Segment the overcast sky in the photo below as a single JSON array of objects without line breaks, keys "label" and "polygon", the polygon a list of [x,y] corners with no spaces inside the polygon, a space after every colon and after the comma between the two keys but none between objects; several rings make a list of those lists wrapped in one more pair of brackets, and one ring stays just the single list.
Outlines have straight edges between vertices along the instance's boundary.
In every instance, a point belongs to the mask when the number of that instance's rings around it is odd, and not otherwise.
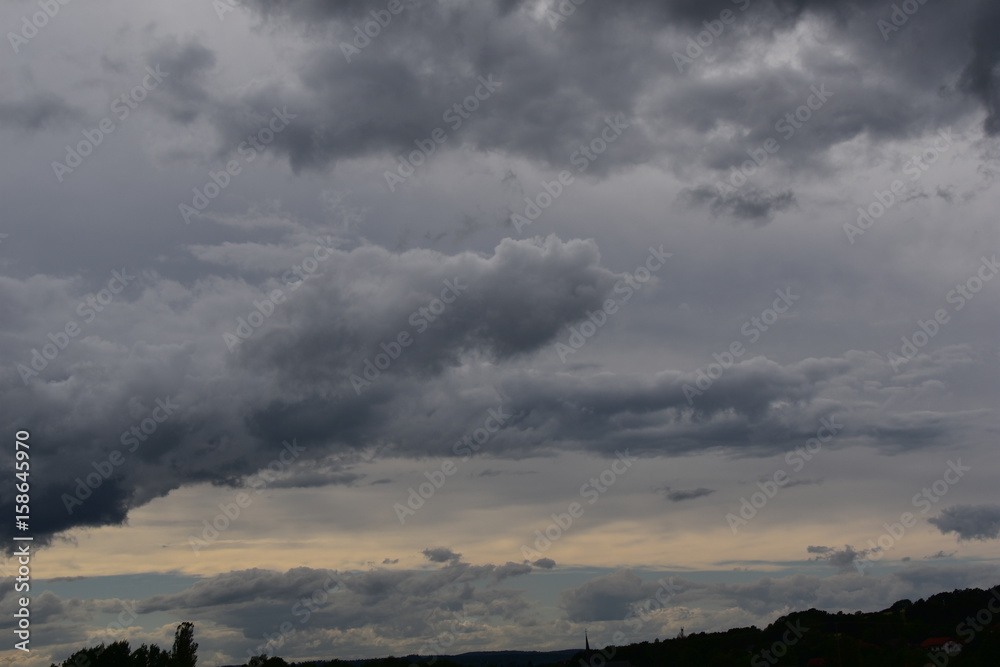
[{"label": "overcast sky", "polygon": [[[1000,291],[996,186],[1000,171],[1000,4],[986,0],[561,0],[171,0],[10,0],[0,8],[5,43],[0,75],[0,340],[4,473],[14,479],[13,435],[28,430],[31,444],[32,653],[1,647],[8,665],[48,665],[80,647],[121,638],[169,645],[177,622],[193,620],[204,665],[238,664],[264,651],[295,661],[444,651],[579,648],[585,627],[599,646],[621,631],[629,642],[757,624],[794,609],[873,610],[946,590],[1000,583],[997,426]],[[0,594],[8,637],[17,600],[10,578]],[[0,497],[6,517],[14,515],[15,489],[5,482]],[[1,523],[5,544],[17,532],[11,519]]]}]

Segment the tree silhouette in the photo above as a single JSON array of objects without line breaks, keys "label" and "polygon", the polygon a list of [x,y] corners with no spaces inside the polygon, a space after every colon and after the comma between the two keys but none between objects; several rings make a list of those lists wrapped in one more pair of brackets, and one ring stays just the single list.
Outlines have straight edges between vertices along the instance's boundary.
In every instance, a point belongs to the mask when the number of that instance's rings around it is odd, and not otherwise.
[{"label": "tree silhouette", "polygon": [[162,649],[158,645],[154,644],[148,646],[144,643],[132,653],[131,659],[133,667],[169,667],[170,653]]},{"label": "tree silhouette", "polygon": [[266,654],[263,654],[251,657],[247,663],[247,667],[288,667],[288,663],[283,659],[276,656],[270,657]]},{"label": "tree silhouette", "polygon": [[198,647],[197,643],[193,641],[194,627],[192,622],[182,622],[176,629],[174,642],[169,661],[169,667],[195,667],[197,660],[196,652]]}]

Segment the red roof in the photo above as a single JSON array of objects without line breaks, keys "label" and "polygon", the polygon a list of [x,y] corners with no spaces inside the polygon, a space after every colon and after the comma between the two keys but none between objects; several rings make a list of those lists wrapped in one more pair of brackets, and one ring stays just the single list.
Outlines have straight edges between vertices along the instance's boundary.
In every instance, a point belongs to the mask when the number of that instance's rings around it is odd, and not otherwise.
[{"label": "red roof", "polygon": [[942,646],[950,642],[955,641],[949,637],[933,637],[925,640],[920,644],[920,647],[925,648],[931,647]]}]

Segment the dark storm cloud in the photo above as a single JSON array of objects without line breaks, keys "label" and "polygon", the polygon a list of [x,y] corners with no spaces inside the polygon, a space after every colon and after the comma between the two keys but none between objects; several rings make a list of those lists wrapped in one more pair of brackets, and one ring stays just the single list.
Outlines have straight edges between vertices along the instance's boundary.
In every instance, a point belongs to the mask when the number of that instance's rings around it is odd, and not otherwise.
[{"label": "dark storm cloud", "polygon": [[1000,62],[1000,44],[996,38],[997,33],[1000,28],[1000,6],[996,2],[984,2],[979,3],[974,16],[971,41],[973,55],[972,60],[963,72],[961,80],[962,86],[980,99],[988,114],[985,123],[985,129],[991,136],[1000,133],[1000,78],[997,67]]},{"label": "dark storm cloud", "polygon": [[688,490],[671,490],[669,486],[665,490],[665,497],[672,502],[679,502],[709,495],[715,492],[715,490],[702,487]]},{"label": "dark storm cloud", "polygon": [[403,331],[416,341],[391,366],[390,374],[433,374],[458,363],[464,354],[477,353],[501,362],[532,351],[549,342],[566,324],[584,318],[587,311],[599,308],[618,278],[599,266],[599,254],[593,242],[574,241],[563,243],[552,237],[543,243],[519,242],[506,238],[489,260],[468,252],[449,257],[428,251],[411,251],[400,256],[377,247],[361,248],[330,261],[333,265],[324,275],[305,283],[293,304],[282,310],[287,322],[262,331],[239,350],[240,359],[248,366],[280,373],[299,382],[306,378],[339,381],[347,370],[361,377],[365,369],[358,361],[384,352],[380,345],[396,342]]},{"label": "dark storm cloud", "polygon": [[[25,386],[17,367],[0,368],[0,387],[10,415],[37,425],[31,436],[47,444],[32,460],[40,481],[33,517],[38,541],[73,527],[123,523],[129,511],[182,486],[206,482],[239,486],[245,478],[271,465],[281,471],[274,485],[285,487],[351,483],[359,479],[351,468],[373,448],[393,443],[385,454],[412,457],[451,455],[451,446],[495,411],[505,422],[490,442],[490,455],[520,457],[570,450],[662,456],[717,450],[744,455],[768,455],[787,451],[814,436],[821,420],[853,412],[837,439],[898,451],[941,444],[962,430],[973,434],[988,414],[874,411],[869,397],[847,398],[860,381],[896,397],[918,391],[927,377],[896,376],[887,362],[873,353],[850,352],[839,358],[805,359],[785,366],[758,356],[735,363],[704,391],[690,392],[699,382],[697,372],[664,371],[652,376],[540,372],[516,368],[512,361],[537,353],[605,300],[617,276],[601,267],[594,243],[504,240],[490,258],[467,252],[449,256],[427,251],[392,253],[368,245],[351,251],[331,251],[330,268],[291,288],[266,322],[230,354],[222,337],[280,282],[255,286],[214,278],[189,292],[152,274],[140,279],[131,296],[107,308],[88,337],[74,342]],[[58,331],[83,297],[68,281],[37,277],[27,281],[3,280],[4,307],[13,312],[48,303],[23,331],[10,330],[4,342],[13,358],[29,364],[32,350],[49,342],[46,332]],[[408,317],[440,296],[445,280],[469,285],[390,367],[356,393],[349,379],[404,330],[416,334]],[[467,359],[490,359],[495,390],[451,372]],[[165,418],[139,443],[129,434],[153,414]],[[940,359],[934,374],[966,362],[964,355]],[[158,297],[165,289],[174,295],[165,307]],[[115,450],[126,460],[114,465],[109,460]],[[281,463],[292,451],[296,461]]]},{"label": "dark storm cloud", "polygon": [[[368,451],[373,427],[386,421],[387,401],[405,399],[409,374],[433,377],[473,352],[503,360],[530,352],[549,342],[563,327],[598,307],[617,277],[600,266],[596,246],[587,242],[562,243],[552,237],[546,243],[505,241],[491,259],[467,252],[450,257],[424,251],[396,254],[372,247],[336,253],[329,275],[313,278],[281,304],[269,325],[231,356],[219,345],[223,332],[233,333],[237,319],[271,290],[247,291],[245,283],[218,281],[188,308],[174,312],[170,328],[180,327],[203,343],[147,343],[126,335],[124,344],[113,343],[125,328],[144,327],[146,304],[164,286],[153,277],[135,291],[146,295],[111,305],[91,325],[96,336],[73,342],[25,388],[21,373],[31,373],[31,350],[50,343],[45,331],[62,328],[84,295],[74,297],[68,280],[5,281],[2,286],[6,310],[28,312],[30,304],[58,303],[22,336],[23,347],[9,338],[23,364],[0,371],[9,406],[20,405],[20,419],[38,418],[33,437],[44,438],[49,446],[32,460],[50,489],[32,510],[39,539],[73,526],[121,524],[131,509],[182,485],[203,482],[231,484],[279,459],[288,441],[298,437],[295,456],[327,464],[306,471],[301,479],[281,478],[278,487],[352,482],[359,478],[348,470],[357,457],[327,458],[330,454]],[[447,311],[370,392],[357,396],[347,375],[365,373],[364,360],[380,353],[379,342],[395,342],[402,330],[419,337],[418,328],[439,318],[430,312],[451,284]],[[427,452],[420,430],[413,426],[398,432],[403,449]],[[461,429],[472,412],[495,407],[495,397],[486,405],[456,405]],[[157,414],[154,430],[138,440],[128,430]],[[71,408],[73,394],[101,403],[85,413]],[[222,384],[241,407],[234,412],[217,401]],[[428,429],[439,431],[438,416],[419,407]],[[346,393],[333,404],[323,397],[331,383]],[[95,363],[110,372],[98,381]],[[424,309],[419,325],[409,318]],[[69,393],[51,392],[56,385],[69,389]],[[125,460],[110,463],[114,451]],[[404,425],[393,416],[394,431]]]},{"label": "dark storm cloud", "polygon": [[[294,169],[321,168],[347,158],[382,155],[392,169],[394,154],[411,151],[437,127],[448,128],[442,117],[449,107],[472,94],[480,74],[503,83],[461,126],[449,131],[441,151],[461,145],[541,160],[556,168],[566,168],[574,151],[598,136],[605,118],[621,111],[633,124],[607,152],[588,165],[589,173],[605,173],[618,167],[664,160],[684,174],[698,164],[721,180],[772,137],[781,147],[769,160],[785,169],[827,169],[825,151],[864,134],[873,139],[913,137],[969,114],[970,106],[962,90],[980,101],[990,113],[987,129],[994,132],[997,50],[991,37],[998,13],[987,0],[961,0],[954,6],[927,5],[886,40],[876,21],[889,19],[891,8],[875,0],[809,0],[760,2],[742,12],[743,1],[586,3],[554,29],[517,3],[404,3],[405,8],[349,62],[342,49],[356,38],[354,28],[371,18],[363,3],[336,5],[306,0],[251,5],[270,20],[302,26],[314,36],[294,79],[267,84],[237,100],[217,99],[215,118],[227,146],[258,130],[250,116],[233,112],[246,106],[262,112],[285,104],[298,118],[275,139],[274,149],[288,156]],[[799,68],[782,65],[704,79],[699,74],[710,65],[742,64],[755,59],[759,42],[814,18],[845,48],[844,58],[830,59],[825,47],[804,45]],[[794,203],[790,189],[770,192],[763,186],[727,197],[711,197],[696,185],[693,195],[719,213],[759,223]],[[722,10],[734,11],[737,19],[682,75],[673,60],[709,20],[717,20]],[[797,108],[809,113],[805,124],[793,120]],[[701,157],[671,163],[675,154]],[[917,48],[933,37],[935,49]],[[336,37],[317,30],[325,23]],[[858,76],[873,68],[877,76]]]},{"label": "dark storm cloud", "polygon": [[531,564],[541,569],[546,569],[546,570],[555,568],[556,563],[553,559],[547,558],[542,558],[535,561]]},{"label": "dark storm cloud", "polygon": [[942,534],[955,533],[960,541],[965,540],[979,540],[983,541],[1000,538],[1000,505],[958,505],[943,510],[940,516],[931,518],[927,521],[937,527]]}]

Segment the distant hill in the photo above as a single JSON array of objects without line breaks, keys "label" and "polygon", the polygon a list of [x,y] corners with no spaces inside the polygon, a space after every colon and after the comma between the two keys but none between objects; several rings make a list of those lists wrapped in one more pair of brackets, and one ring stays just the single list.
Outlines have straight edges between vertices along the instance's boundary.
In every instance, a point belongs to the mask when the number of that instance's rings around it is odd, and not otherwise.
[{"label": "distant hill", "polygon": [[[497,667],[534,667],[547,664],[555,664],[561,661],[569,660],[579,653],[579,649],[566,649],[554,651],[522,651],[516,650],[469,652],[451,656],[438,656],[439,663],[443,661],[453,662],[464,667],[489,667],[493,664]],[[412,655],[404,656],[407,661],[416,662],[420,660],[427,660],[427,656],[423,657]],[[371,661],[350,661],[359,667],[374,667],[365,663]]]}]

